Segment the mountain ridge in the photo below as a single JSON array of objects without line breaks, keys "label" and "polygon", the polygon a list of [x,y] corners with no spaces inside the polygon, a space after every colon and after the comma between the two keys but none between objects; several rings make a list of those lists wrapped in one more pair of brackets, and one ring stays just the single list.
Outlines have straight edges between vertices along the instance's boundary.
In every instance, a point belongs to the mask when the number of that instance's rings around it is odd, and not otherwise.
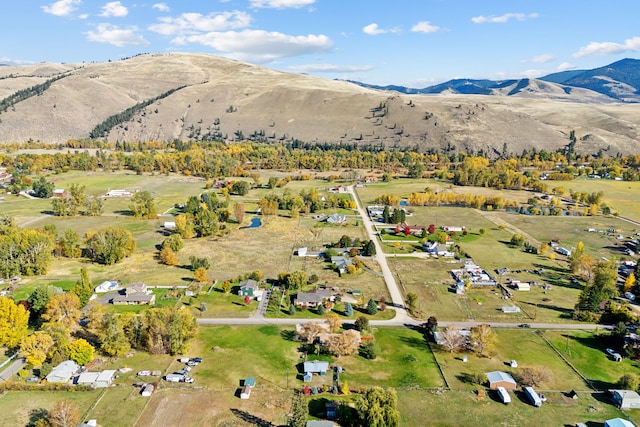
[{"label": "mountain ridge", "polygon": [[[379,90],[389,90],[407,94],[432,94],[448,92],[452,93],[486,95],[501,95],[512,96],[520,92],[503,94],[499,89],[505,85],[518,85],[523,89],[527,87],[528,82],[538,80],[559,85],[568,95],[576,88],[586,89],[604,95],[612,100],[603,99],[599,102],[610,102],[614,100],[624,102],[640,102],[640,60],[626,58],[605,66],[589,70],[573,70],[554,73],[534,79],[527,78],[523,79],[494,80],[482,79],[454,79],[435,85],[419,89],[395,85],[381,86],[352,81],[352,83]],[[590,103],[597,98],[594,94]]]},{"label": "mountain ridge", "polygon": [[[504,80],[491,89],[493,96],[447,92],[425,95],[400,93],[365,87],[351,82],[330,80],[308,75],[287,73],[212,55],[171,53],[167,54],[146,54],[111,62],[66,64],[44,63],[27,66],[3,66],[0,72],[0,143],[23,142],[32,140],[55,144],[92,137],[112,141],[130,141],[213,140],[227,142],[250,140],[274,143],[297,140],[312,143],[373,145],[388,148],[449,149],[471,151],[502,152],[505,146],[514,153],[530,148],[553,150],[566,146],[571,130],[579,138],[575,149],[595,152],[600,149],[624,153],[640,152],[640,104],[623,103],[591,90],[566,86],[537,79]],[[472,81],[461,79],[460,84],[473,85]]]}]

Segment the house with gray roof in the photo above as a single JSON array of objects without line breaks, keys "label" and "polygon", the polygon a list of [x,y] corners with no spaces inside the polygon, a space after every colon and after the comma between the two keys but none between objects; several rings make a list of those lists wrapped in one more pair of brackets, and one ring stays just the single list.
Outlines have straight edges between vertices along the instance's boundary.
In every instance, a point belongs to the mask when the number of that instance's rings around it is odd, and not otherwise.
[{"label": "house with gray roof", "polygon": [[80,370],[80,366],[75,362],[70,360],[66,360],[55,367],[52,370],[46,377],[47,382],[52,383],[68,383],[72,378]]},{"label": "house with gray roof", "polygon": [[152,291],[148,289],[147,285],[142,282],[134,282],[123,290],[119,291],[119,293],[113,296],[110,302],[115,305],[151,305],[155,304],[155,300],[156,298]]},{"label": "house with gray roof", "polygon": [[294,305],[301,307],[316,307],[321,304],[328,300],[331,301],[333,298],[331,291],[324,289],[319,289],[308,292],[298,292],[294,301]]}]

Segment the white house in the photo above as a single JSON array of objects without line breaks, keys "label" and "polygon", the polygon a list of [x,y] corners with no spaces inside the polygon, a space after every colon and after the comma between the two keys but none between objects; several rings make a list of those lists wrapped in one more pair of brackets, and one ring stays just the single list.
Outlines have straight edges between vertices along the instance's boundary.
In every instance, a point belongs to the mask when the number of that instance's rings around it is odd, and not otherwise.
[{"label": "white house", "polygon": [[70,381],[73,376],[77,373],[80,367],[75,361],[68,360],[61,363],[55,367],[53,369],[46,377],[47,382],[52,383],[66,383]]},{"label": "white house", "polygon": [[113,378],[116,372],[115,370],[105,370],[101,372],[84,372],[80,374],[77,378],[75,383],[79,385],[86,385],[90,386],[94,388],[106,388],[112,384]]},{"label": "white house", "polygon": [[99,285],[95,287],[94,292],[97,293],[104,293],[112,291],[119,289],[119,283],[116,281],[104,281]]}]

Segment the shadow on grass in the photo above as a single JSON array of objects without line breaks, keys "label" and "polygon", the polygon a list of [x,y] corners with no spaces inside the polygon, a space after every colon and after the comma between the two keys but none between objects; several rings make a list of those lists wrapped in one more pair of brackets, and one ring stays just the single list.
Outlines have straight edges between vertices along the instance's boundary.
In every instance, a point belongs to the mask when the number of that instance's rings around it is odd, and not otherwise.
[{"label": "shadow on grass", "polygon": [[[29,419],[27,427],[33,427],[37,426],[40,420],[49,420],[49,411],[43,408],[37,408],[29,411]],[[48,423],[44,423],[48,425]]]},{"label": "shadow on grass", "polygon": [[[243,421],[252,425],[260,427],[276,427],[273,423],[262,419],[245,411],[234,408],[230,408],[231,412],[237,417]],[[237,394],[239,395],[239,391]]]},{"label": "shadow on grass", "polygon": [[428,348],[424,338],[410,337],[401,337],[400,340],[409,346],[415,348],[423,349],[424,350],[428,350]]},{"label": "shadow on grass", "polygon": [[288,329],[286,330],[282,330],[280,333],[280,335],[284,340],[293,342],[296,341],[296,331]]},{"label": "shadow on grass", "polygon": [[309,414],[317,418],[321,419],[326,417],[326,405],[331,401],[323,396],[322,398],[312,399],[309,402]]}]

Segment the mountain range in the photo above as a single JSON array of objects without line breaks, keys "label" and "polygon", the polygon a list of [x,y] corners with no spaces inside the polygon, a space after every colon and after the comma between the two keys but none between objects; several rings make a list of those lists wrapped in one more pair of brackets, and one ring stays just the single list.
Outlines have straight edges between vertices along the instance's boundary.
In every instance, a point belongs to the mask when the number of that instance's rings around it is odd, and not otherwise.
[{"label": "mountain range", "polygon": [[[405,94],[439,94],[446,93],[486,95],[504,95],[509,96],[530,93],[538,93],[553,90],[551,85],[546,85],[541,82],[546,82],[560,85],[554,89],[560,89],[569,95],[578,88],[590,90],[615,100],[625,102],[640,102],[640,60],[627,58],[599,68],[588,70],[573,70],[550,74],[536,79],[484,80],[462,79],[455,79],[436,85],[420,89],[394,85],[386,86],[378,86],[352,81],[353,83],[374,89],[395,91]],[[599,100],[595,95],[590,101]],[[608,102],[605,98],[598,102]]]},{"label": "mountain range", "polygon": [[638,60],[624,60],[596,70],[557,73],[543,78],[494,82],[487,80],[456,80],[436,86],[426,93],[399,87],[380,88],[300,74],[286,73],[213,55],[212,54],[146,54],[111,62],[66,64],[47,63],[25,66],[0,66],[0,143],[35,141],[56,144],[88,138],[112,141],[218,140],[228,142],[251,140],[275,143],[294,141],[393,148],[446,149],[500,153],[506,150],[516,153],[531,148],[553,150],[566,146],[572,130],[578,139],[575,150],[594,152],[607,149],[610,153],[640,153],[640,103],[632,102],[638,98]]}]

